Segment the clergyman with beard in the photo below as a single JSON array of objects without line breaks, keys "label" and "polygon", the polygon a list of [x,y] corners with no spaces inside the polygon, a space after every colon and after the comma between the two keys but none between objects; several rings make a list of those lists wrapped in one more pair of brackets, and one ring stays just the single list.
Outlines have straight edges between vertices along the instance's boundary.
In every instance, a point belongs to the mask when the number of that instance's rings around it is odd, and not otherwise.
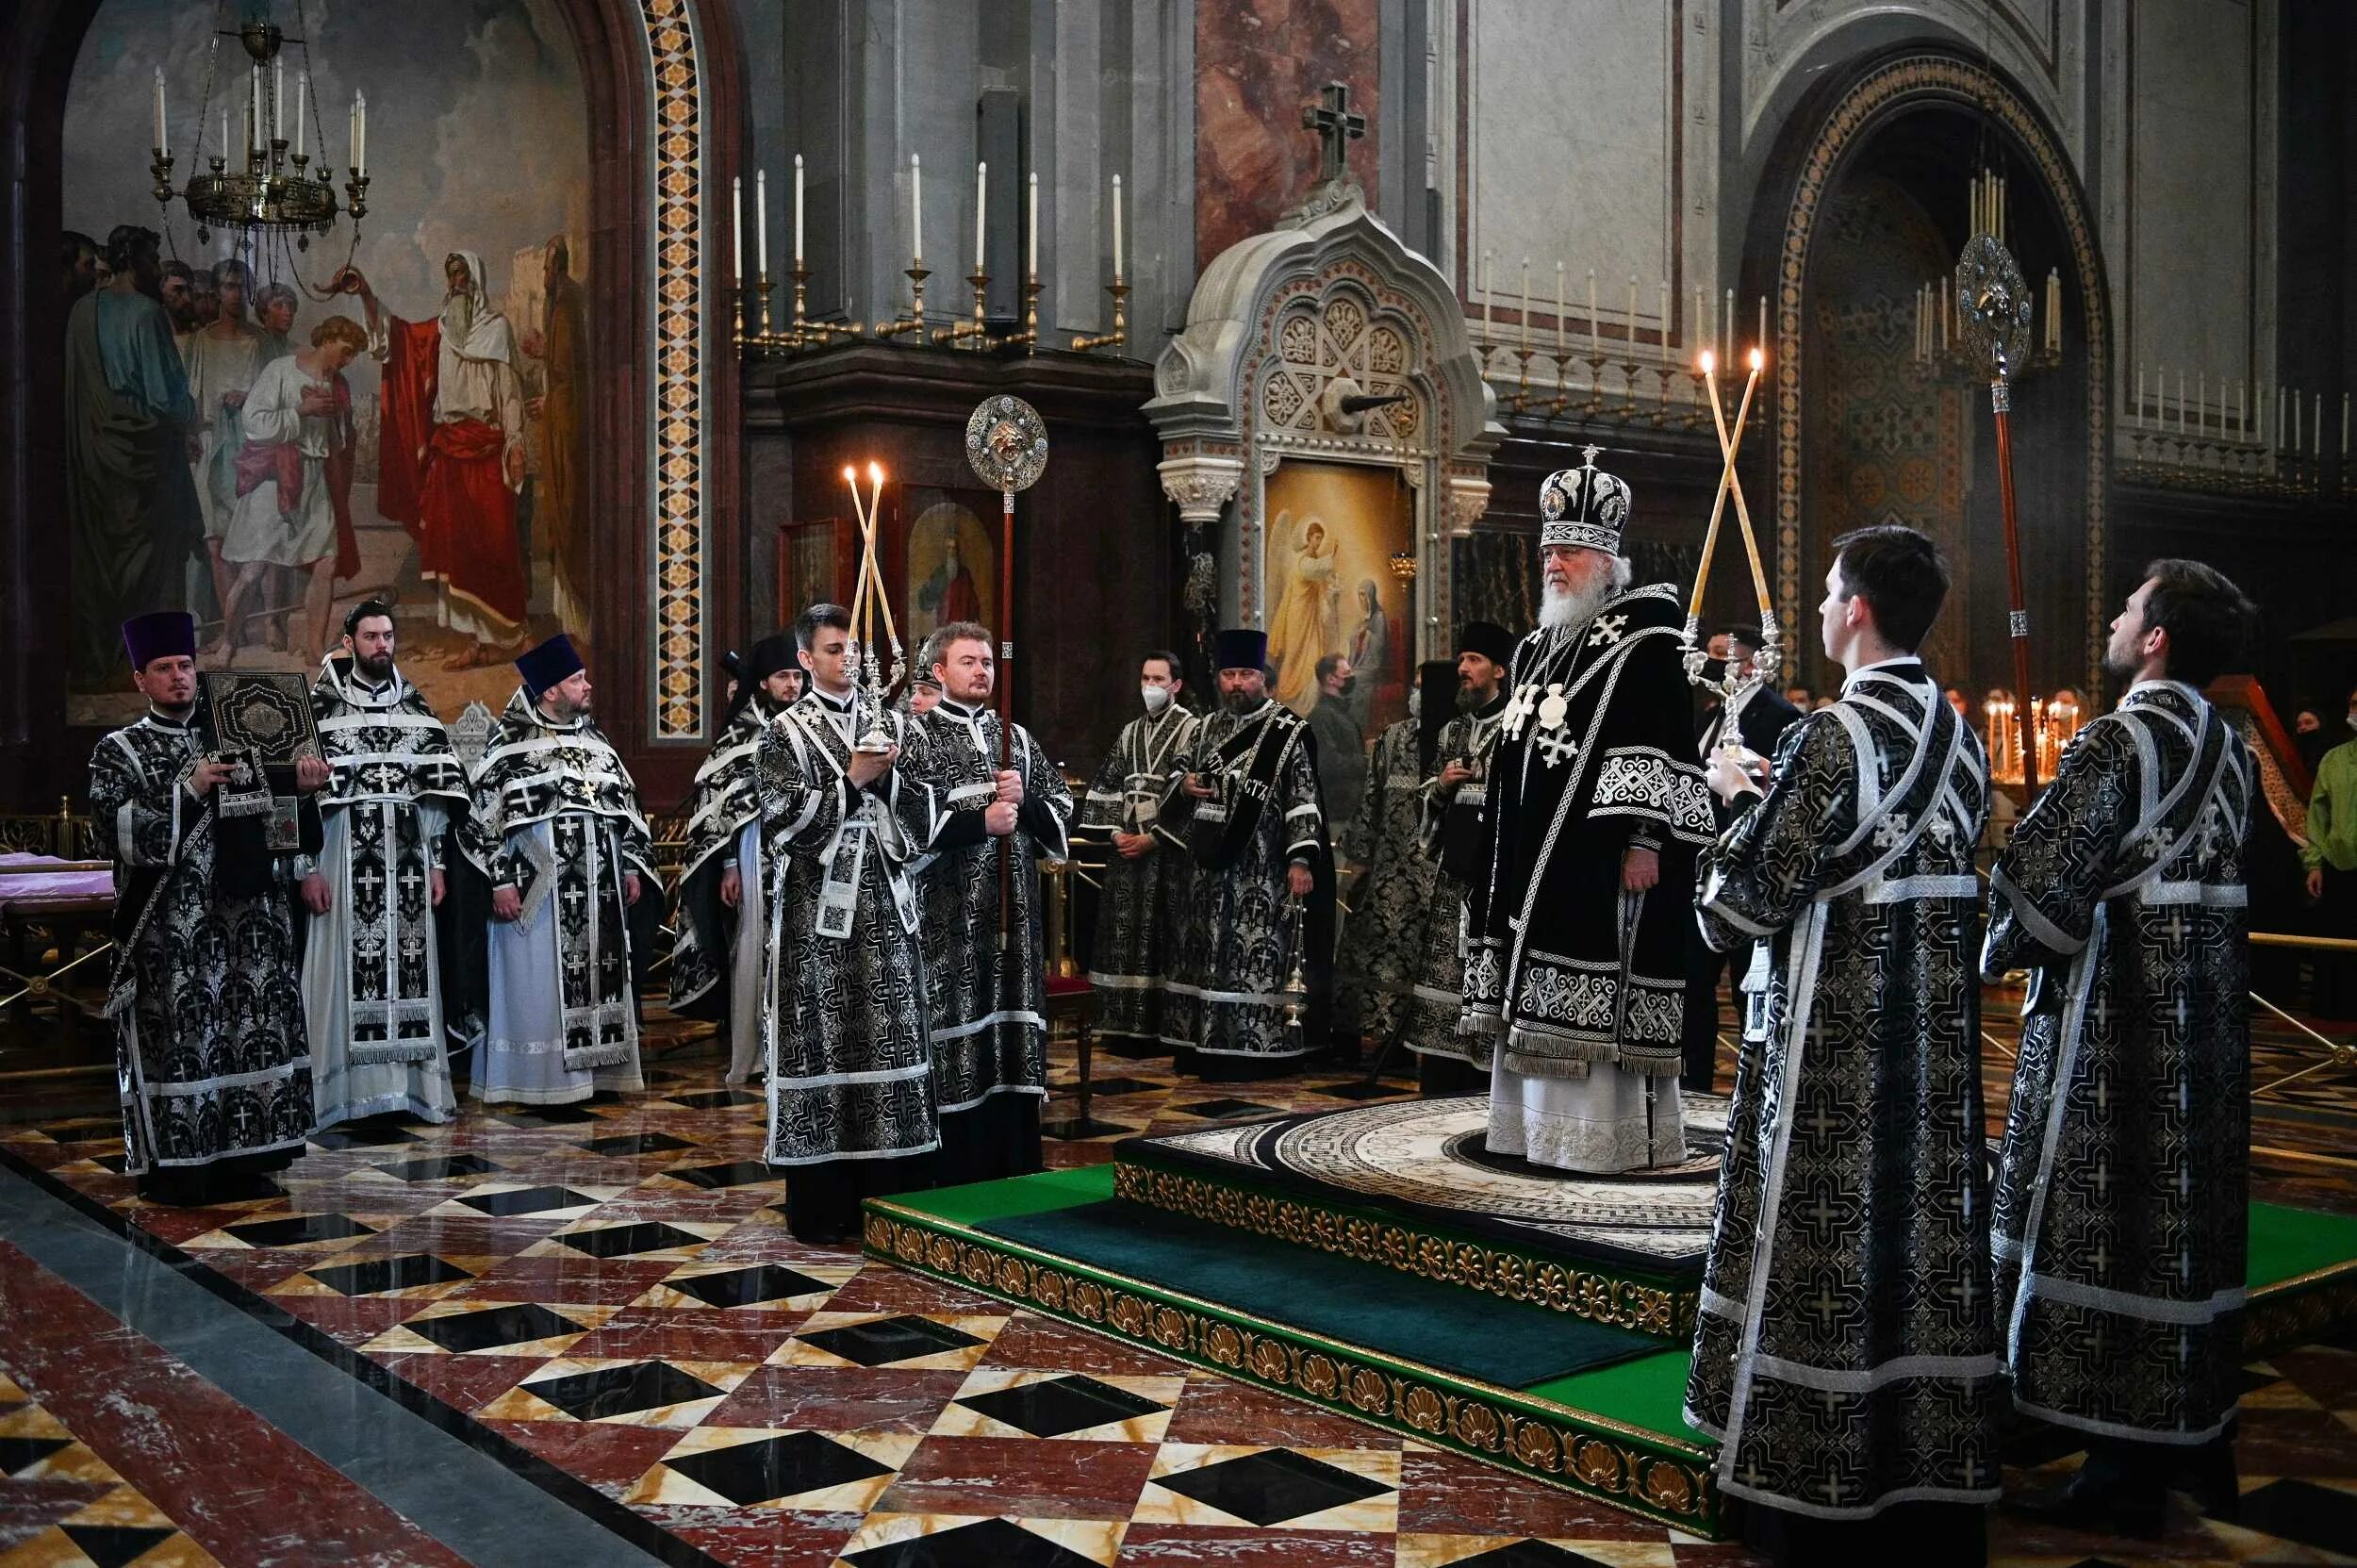
[{"label": "clergyman with beard", "polygon": [[390,605],[371,598],[346,615],[340,646],[325,658],[311,695],[323,753],[334,772],[321,796],[322,849],[301,891],[309,924],[302,974],[311,1043],[317,1128],[391,1112],[435,1123],[449,1120],[456,1107],[448,1060],[437,916],[445,901],[446,831],[468,811],[468,782],[442,721],[396,666],[397,631]]},{"label": "clergyman with beard", "polygon": [[1609,1174],[1684,1159],[1677,1081],[1693,858],[1713,831],[1707,789],[1694,757],[1679,642],[1682,608],[1666,584],[1634,589],[1621,542],[1633,500],[1627,483],[1596,469],[1591,446],[1584,468],[1551,474],[1541,489],[1543,596],[1539,627],[1515,649],[1489,785],[1483,844],[1469,895],[1463,1030],[1491,1037],[1494,1048],[1488,1144],[1490,1151],[1569,1170]]}]

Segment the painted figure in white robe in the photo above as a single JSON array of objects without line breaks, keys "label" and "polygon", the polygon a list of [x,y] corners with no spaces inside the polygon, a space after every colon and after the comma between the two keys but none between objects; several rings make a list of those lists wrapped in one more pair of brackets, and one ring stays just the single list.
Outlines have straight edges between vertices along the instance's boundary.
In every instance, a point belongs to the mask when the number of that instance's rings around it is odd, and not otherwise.
[{"label": "painted figure in white robe", "polygon": [[219,555],[234,571],[223,611],[233,655],[256,592],[266,586],[272,567],[295,569],[306,576],[302,628],[307,650],[326,643],[338,552],[337,517],[328,473],[329,459],[352,442],[351,393],[341,372],[366,345],[365,334],[349,317],[330,316],[318,322],[308,347],[264,366],[241,407],[242,448],[236,463],[236,501],[219,545]]},{"label": "painted figure in white robe", "polygon": [[396,630],[390,605],[368,599],[347,614],[341,651],[325,661],[313,689],[314,714],[333,777],[321,796],[322,849],[301,891],[310,922],[302,965],[318,1126],[397,1112],[431,1122],[448,1121],[456,1107],[449,1065],[437,924],[446,893],[445,834],[469,809],[468,781],[443,723],[395,666]]}]

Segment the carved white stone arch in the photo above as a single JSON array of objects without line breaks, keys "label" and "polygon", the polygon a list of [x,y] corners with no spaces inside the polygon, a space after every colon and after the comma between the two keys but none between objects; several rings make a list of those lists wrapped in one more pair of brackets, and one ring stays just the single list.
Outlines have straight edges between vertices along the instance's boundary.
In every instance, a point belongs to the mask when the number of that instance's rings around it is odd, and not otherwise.
[{"label": "carved white stone arch", "polygon": [[[1205,531],[1199,549],[1227,564],[1216,585],[1218,617],[1230,624],[1263,625],[1265,476],[1287,455],[1389,468],[1401,473],[1412,493],[1418,570],[1414,593],[1419,655],[1449,639],[1449,540],[1471,530],[1488,505],[1490,456],[1504,435],[1454,290],[1432,261],[1410,250],[1365,206],[1361,188],[1346,178],[1321,185],[1274,230],[1238,242],[1214,259],[1197,281],[1185,328],[1166,344],[1156,368],[1156,395],[1144,409],[1162,440],[1162,480],[1187,527]],[[1350,394],[1405,394],[1406,402],[1352,414],[1341,405]]]}]

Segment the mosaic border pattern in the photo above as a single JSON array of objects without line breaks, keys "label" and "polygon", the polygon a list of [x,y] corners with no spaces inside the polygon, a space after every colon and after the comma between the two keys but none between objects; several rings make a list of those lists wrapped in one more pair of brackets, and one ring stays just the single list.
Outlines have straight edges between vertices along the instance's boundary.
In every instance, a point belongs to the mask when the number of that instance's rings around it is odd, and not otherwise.
[{"label": "mosaic border pattern", "polygon": [[869,1255],[1193,1364],[1306,1400],[1320,1407],[1583,1495],[1605,1506],[1706,1539],[1719,1538],[1722,1516],[1706,1447],[1689,1445],[1542,1399],[1443,1374],[1048,1256],[882,1199],[865,1203],[864,1240]]},{"label": "mosaic border pattern", "polygon": [[705,367],[702,348],[703,139],[701,58],[691,0],[640,0],[647,32],[653,109],[651,143],[651,255],[654,289],[652,344],[655,398],[651,427],[652,539],[651,700],[654,738],[661,741],[701,740],[706,733],[703,694],[705,491],[700,442],[704,421]]},{"label": "mosaic border pattern", "polygon": [[1115,1162],[1114,1196],[1149,1207],[1614,1327],[1660,1337],[1674,1345],[1691,1337],[1699,1292],[1669,1289],[1325,1206],[1156,1168]]},{"label": "mosaic border pattern", "polygon": [[2068,160],[2029,108],[2001,78],[1965,60],[1943,56],[1911,56],[1888,62],[1862,77],[1834,107],[1805,158],[1791,199],[1777,272],[1776,486],[1777,615],[1787,629],[1801,625],[1803,409],[1802,301],[1808,251],[1832,178],[1853,144],[1893,107],[1912,99],[1932,98],[1979,107],[2003,124],[2022,143],[2058,209],[2078,278],[2087,353],[2087,433],[2085,509],[2083,531],[2086,574],[2084,632],[2085,688],[2098,701],[2104,687],[2102,655],[2108,620],[2106,571],[2109,323],[2093,226]]}]

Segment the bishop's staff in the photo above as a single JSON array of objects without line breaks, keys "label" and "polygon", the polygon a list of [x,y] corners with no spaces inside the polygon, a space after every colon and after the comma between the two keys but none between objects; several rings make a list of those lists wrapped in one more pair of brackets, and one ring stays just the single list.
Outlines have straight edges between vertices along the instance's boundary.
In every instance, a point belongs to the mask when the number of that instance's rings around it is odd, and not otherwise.
[{"label": "bishop's staff", "polygon": [[[1047,460],[1048,441],[1043,419],[1030,404],[1013,395],[997,394],[980,403],[969,419],[965,445],[969,464],[984,484],[1000,492],[1002,500],[998,611],[1000,642],[993,703],[1000,723],[1000,770],[1012,767],[1012,722],[1008,706],[1015,656],[1014,586],[1014,496],[1039,480]],[[1004,948],[1011,923],[1013,859],[1012,834],[1000,855],[1000,937]]]},{"label": "bishop's staff", "polygon": [[[1737,463],[1750,407],[1764,367],[1764,353],[1756,345],[1749,354],[1749,371],[1732,426],[1727,421],[1715,373],[1715,356],[1706,350],[1700,355],[1699,371],[1707,393],[1723,464],[1680,640],[1689,683],[1716,691],[1729,708],[1748,691],[1764,683],[1768,671],[1781,667],[1781,633],[1767,585],[1763,562],[1740,483]],[[1700,612],[1725,507],[1731,498],[1746,549],[1764,641],[1740,676],[1729,667],[1714,682],[1704,675],[1707,653],[1700,639]],[[1722,742],[1730,751],[1740,747],[1733,724],[1722,725]]]},{"label": "bishop's staff", "polygon": [[2038,763],[2031,733],[2029,628],[2023,587],[2010,437],[2010,374],[2026,360],[2033,309],[2031,293],[2013,256],[1996,238],[1985,232],[1973,235],[1965,244],[1956,270],[1956,295],[1967,350],[1988,364],[2010,601],[2009,619],[2017,688],[2024,697],[2018,710],[2025,794],[2035,796]]}]

